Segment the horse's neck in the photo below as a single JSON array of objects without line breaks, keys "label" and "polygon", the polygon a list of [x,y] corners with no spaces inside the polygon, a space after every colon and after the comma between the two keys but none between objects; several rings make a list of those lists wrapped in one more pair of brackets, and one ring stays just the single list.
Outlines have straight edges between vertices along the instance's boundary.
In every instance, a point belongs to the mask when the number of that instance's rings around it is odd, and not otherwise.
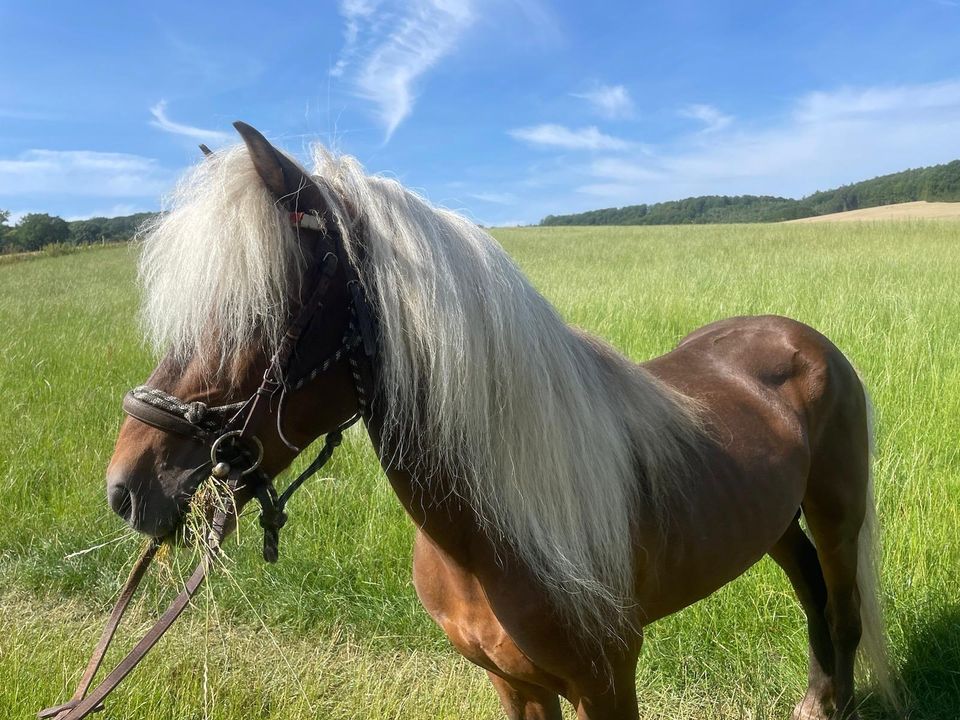
[{"label": "horse's neck", "polygon": [[401,435],[404,441],[401,445],[405,450],[399,453],[393,452],[385,446],[382,437],[383,417],[374,407],[367,423],[367,429],[374,449],[385,473],[399,501],[416,526],[440,544],[454,535],[461,536],[464,528],[468,526],[477,527],[474,511],[461,498],[450,491],[452,484],[445,479],[442,472],[431,472],[429,478],[417,469],[420,464],[410,448],[416,447],[416,443]]}]

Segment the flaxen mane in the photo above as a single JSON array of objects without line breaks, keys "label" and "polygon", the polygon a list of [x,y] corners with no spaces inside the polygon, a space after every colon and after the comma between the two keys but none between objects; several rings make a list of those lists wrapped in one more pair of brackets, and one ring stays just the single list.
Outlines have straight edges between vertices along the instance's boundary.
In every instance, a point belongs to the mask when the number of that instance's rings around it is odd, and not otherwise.
[{"label": "flaxen mane", "polygon": [[[379,357],[387,448],[417,436],[425,461],[418,474],[428,483],[441,474],[454,485],[441,491],[456,493],[470,503],[493,536],[510,544],[548,588],[557,605],[594,638],[619,634],[633,594],[632,524],[638,512],[659,513],[661,491],[681,481],[682,456],[695,444],[699,431],[691,403],[662,387],[650,375],[605,345],[567,326],[492,237],[460,215],[431,206],[395,181],[367,175],[353,158],[333,156],[321,149],[315,154],[316,170],[351,251],[361,243],[366,253],[360,276],[380,318]],[[257,176],[244,149],[233,148],[200,165],[177,190],[172,207],[146,234],[140,272],[146,290],[145,315],[154,341],[185,356],[203,348],[213,325],[225,357],[258,337],[269,346],[282,330],[287,299],[301,278],[302,262],[296,237]]]}]

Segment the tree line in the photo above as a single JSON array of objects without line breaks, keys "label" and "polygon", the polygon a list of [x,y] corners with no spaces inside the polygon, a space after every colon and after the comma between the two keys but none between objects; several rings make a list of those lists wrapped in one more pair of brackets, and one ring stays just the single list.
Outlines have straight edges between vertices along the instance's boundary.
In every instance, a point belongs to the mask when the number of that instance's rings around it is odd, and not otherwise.
[{"label": "tree line", "polygon": [[[950,163],[899,172],[829,190],[816,192],[799,200],[772,196],[704,196],[660,203],[601,209],[571,215],[547,215],[540,225],[636,225],[775,222],[918,200],[950,202],[960,202],[960,159]],[[82,245],[129,240],[141,225],[155,213],[141,213],[115,218],[96,217],[87,220],[69,221],[44,213],[32,213],[23,216],[15,226],[9,226],[10,212],[0,209],[0,253],[29,252],[53,245]]]},{"label": "tree line", "polygon": [[571,215],[549,215],[541,221],[540,225],[635,225],[775,222],[918,200],[949,202],[960,202],[960,159],[949,163],[895,173],[825,191],[819,191],[798,200],[780,197],[747,195],[741,196],[704,196],[660,203],[601,209]]},{"label": "tree line", "polygon": [[49,246],[62,244],[75,246],[129,240],[143,222],[152,217],[155,213],[138,213],[128,216],[109,218],[97,217],[86,220],[69,221],[44,213],[32,213],[24,215],[15,226],[9,226],[10,212],[5,210],[0,210],[0,253],[27,252],[39,250]]}]

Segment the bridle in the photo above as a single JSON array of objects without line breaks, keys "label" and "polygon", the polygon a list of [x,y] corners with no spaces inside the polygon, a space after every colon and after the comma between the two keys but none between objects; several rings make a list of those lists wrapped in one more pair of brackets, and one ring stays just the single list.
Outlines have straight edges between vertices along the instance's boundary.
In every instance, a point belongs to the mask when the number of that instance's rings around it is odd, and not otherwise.
[{"label": "bridle", "polygon": [[[260,523],[264,531],[263,559],[271,563],[277,560],[279,531],[286,522],[285,505],[290,496],[319,469],[341,440],[344,431],[369,413],[370,382],[370,364],[376,345],[370,309],[356,273],[337,234],[332,233],[335,249],[326,251],[305,276],[316,275],[311,293],[287,328],[255,392],[244,401],[212,407],[202,402],[186,402],[168,393],[145,385],[134,388],[123,399],[123,409],[128,415],[161,430],[186,437],[208,446],[211,460],[197,470],[208,469],[214,478],[230,483],[231,477],[248,479],[261,506]],[[303,450],[289,441],[283,430],[283,411],[288,393],[297,391],[344,359],[349,361],[359,412],[328,433],[319,457],[279,495],[271,477],[260,468],[264,450],[257,434],[271,412],[275,412],[277,435],[296,454]],[[350,320],[341,344],[327,357],[301,376],[294,376],[291,362],[305,338],[305,331],[315,317],[322,312],[323,302],[339,266],[343,268],[349,291]],[[294,227],[322,233],[327,229],[322,219],[313,213],[290,212],[290,222]]]},{"label": "bridle", "polygon": [[[129,416],[156,428],[209,446],[210,458],[198,471],[209,469],[209,475],[227,486],[227,501],[217,503],[203,556],[182,590],[161,617],[128,654],[88,696],[88,690],[131,599],[160,546],[161,539],[152,539],[136,561],[71,701],[38,712],[38,719],[78,720],[103,708],[102,700],[125,678],[181,614],[220,555],[220,546],[237,517],[236,493],[248,482],[261,507],[259,522],[264,532],[263,557],[268,562],[277,562],[280,529],[287,523],[286,503],[302,484],[321,469],[342,441],[342,432],[361,419],[368,420],[373,396],[373,360],[378,346],[373,316],[355,266],[347,253],[336,223],[326,223],[319,213],[290,212],[290,223],[295,227],[328,236],[333,242],[333,249],[315,253],[316,259],[304,274],[306,286],[313,285],[308,300],[302,303],[275,351],[256,391],[244,401],[217,406],[185,401],[161,390],[144,385],[131,389],[123,398],[123,409]],[[299,390],[345,359],[349,363],[359,412],[326,434],[324,445],[314,460],[280,494],[261,466],[263,447],[258,435],[271,412],[275,412],[278,437],[297,454],[302,450],[287,439],[282,428],[283,409],[288,394]],[[324,301],[339,267],[347,281],[350,318],[341,344],[331,354],[300,376],[294,376],[292,361],[308,338],[307,328],[322,311]]]}]

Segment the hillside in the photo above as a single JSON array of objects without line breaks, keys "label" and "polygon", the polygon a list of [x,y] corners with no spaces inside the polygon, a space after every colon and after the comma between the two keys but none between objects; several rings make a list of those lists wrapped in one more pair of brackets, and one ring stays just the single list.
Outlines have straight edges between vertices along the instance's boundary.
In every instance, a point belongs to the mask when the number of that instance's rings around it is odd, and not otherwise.
[{"label": "hillside", "polygon": [[960,202],[937,202],[917,201],[912,202],[866,208],[803,218],[785,221],[789,223],[852,222],[894,220],[922,220],[929,219],[952,220],[960,220]]},{"label": "hillside", "polygon": [[824,191],[818,191],[800,199],[766,196],[704,196],[652,204],[645,204],[595,210],[576,214],[546,216],[540,225],[645,225],[723,223],[776,222],[807,218],[868,208],[921,201],[934,202],[960,202],[960,159],[949,163],[895,173]]}]

